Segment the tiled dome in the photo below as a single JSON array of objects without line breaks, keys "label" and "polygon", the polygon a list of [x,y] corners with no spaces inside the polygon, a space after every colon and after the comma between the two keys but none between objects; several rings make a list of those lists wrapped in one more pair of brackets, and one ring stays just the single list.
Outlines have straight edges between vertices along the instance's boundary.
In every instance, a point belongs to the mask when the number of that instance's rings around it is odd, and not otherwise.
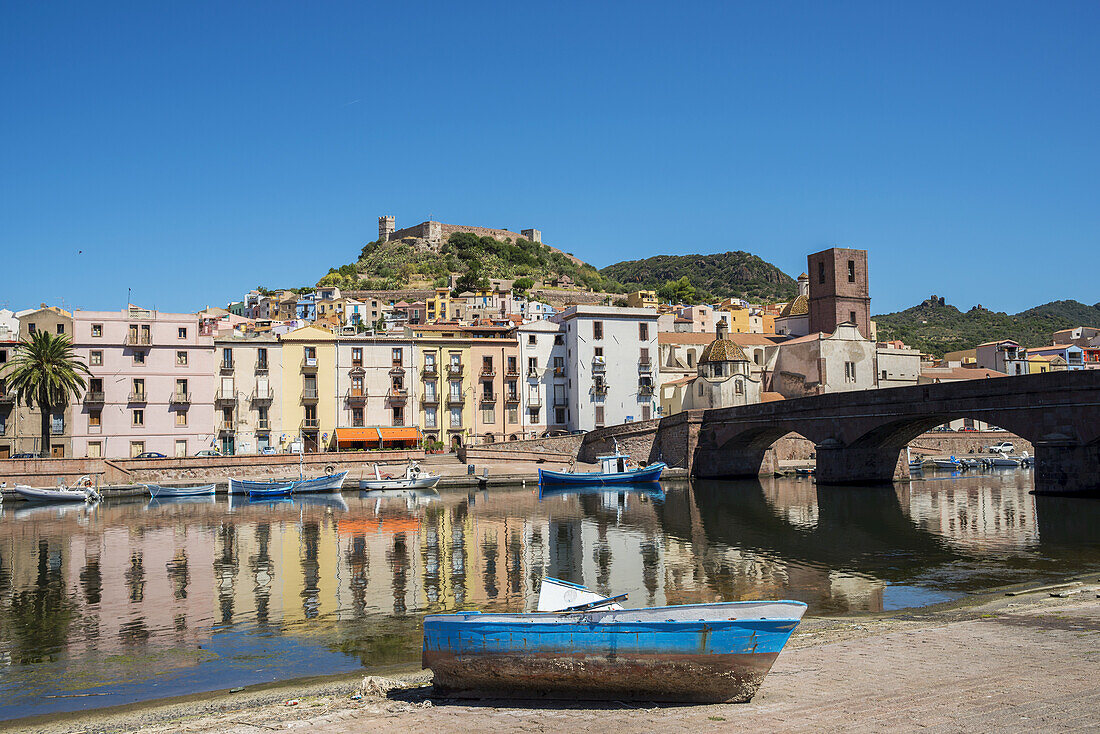
[{"label": "tiled dome", "polygon": [[736,344],[728,339],[722,338],[718,338],[705,347],[699,359],[699,364],[715,362],[749,361],[742,349]]},{"label": "tiled dome", "polygon": [[780,317],[799,316],[807,315],[809,313],[808,300],[807,295],[800,295],[785,306],[780,313]]}]

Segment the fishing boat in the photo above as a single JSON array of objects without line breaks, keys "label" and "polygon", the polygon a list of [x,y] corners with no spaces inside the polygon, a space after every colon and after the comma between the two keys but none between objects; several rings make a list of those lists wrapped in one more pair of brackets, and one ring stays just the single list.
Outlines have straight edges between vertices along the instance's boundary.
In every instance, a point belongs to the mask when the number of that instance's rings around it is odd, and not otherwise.
[{"label": "fishing boat", "polygon": [[806,610],[806,605],[796,601],[756,601],[681,605],[627,610],[618,606],[628,595],[604,598],[583,587],[570,585],[578,602],[557,610],[528,613],[462,613],[425,616],[422,663],[434,672],[434,685],[444,695],[465,698],[515,697],[688,702],[744,702],[751,699]]},{"label": "fishing boat", "polygon": [[347,475],[349,471],[344,471],[325,475],[311,479],[302,479],[296,482],[293,489],[293,493],[322,492],[333,492],[340,491]]},{"label": "fishing boat", "polygon": [[152,498],[193,497],[197,497],[211,495],[215,495],[215,484],[200,485],[181,487],[170,487],[154,484],[145,484]]},{"label": "fishing boat", "polygon": [[909,467],[910,471],[915,472],[923,472],[923,461],[919,459],[913,459],[909,461]]},{"label": "fishing boat", "polygon": [[349,471],[337,472],[310,479],[302,477],[297,479],[291,478],[284,478],[262,481],[229,478],[229,494],[251,494],[255,492],[273,492],[277,494],[281,493],[286,486],[293,485],[293,492],[316,492],[339,491]]},{"label": "fishing boat", "polygon": [[377,463],[374,464],[374,478],[360,479],[359,488],[366,491],[377,490],[432,489],[439,482],[441,475],[423,471],[416,462],[411,462],[406,466],[403,476],[395,477],[389,474],[382,474]]},{"label": "fishing boat", "polygon": [[289,497],[296,485],[295,481],[286,483],[271,483],[271,486],[263,487],[248,488],[247,492],[249,499],[258,498],[262,498]]},{"label": "fishing boat", "polygon": [[538,472],[540,485],[563,484],[617,484],[659,481],[662,471],[668,466],[662,461],[642,467],[633,468],[633,463],[629,455],[617,453],[597,457],[601,467],[600,471],[590,472],[576,472],[573,463],[566,470],[558,471],[539,469]]},{"label": "fishing boat", "polygon": [[964,469],[963,463],[959,461],[953,456],[948,459],[935,459],[933,462],[937,469],[947,471],[959,471]]},{"label": "fishing boat", "polygon": [[84,475],[71,485],[66,485],[59,479],[57,488],[33,488],[26,485],[16,484],[13,489],[26,500],[42,502],[94,502],[99,500],[100,496],[96,490],[90,476]]},{"label": "fishing boat", "polygon": [[1019,467],[1021,464],[1020,460],[1014,457],[1003,455],[999,455],[991,458],[989,462],[991,466],[996,468]]}]

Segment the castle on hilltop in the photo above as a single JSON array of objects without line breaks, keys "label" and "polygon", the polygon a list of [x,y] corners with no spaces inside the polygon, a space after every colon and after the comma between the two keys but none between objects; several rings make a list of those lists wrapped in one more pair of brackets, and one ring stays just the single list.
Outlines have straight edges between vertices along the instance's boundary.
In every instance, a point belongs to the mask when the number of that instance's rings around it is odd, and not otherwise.
[{"label": "castle on hilltop", "polygon": [[426,221],[413,226],[399,230],[395,230],[395,216],[381,216],[379,220],[379,242],[385,242],[410,237],[422,239],[434,244],[441,244],[454,232],[470,233],[480,237],[487,236],[500,240],[515,240],[521,238],[540,243],[542,239],[541,231],[536,229],[525,229],[518,233],[508,230],[446,224],[434,221]]}]

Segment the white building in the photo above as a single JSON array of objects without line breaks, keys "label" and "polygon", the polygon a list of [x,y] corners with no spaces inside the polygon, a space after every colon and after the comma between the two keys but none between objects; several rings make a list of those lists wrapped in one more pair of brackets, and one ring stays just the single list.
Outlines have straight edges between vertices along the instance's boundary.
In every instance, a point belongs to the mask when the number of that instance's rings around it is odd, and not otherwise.
[{"label": "white building", "polygon": [[565,419],[555,423],[556,414],[551,403],[554,392],[555,376],[564,385],[566,349],[563,332],[558,324],[545,320],[537,320],[521,325],[516,332],[520,356],[520,366],[524,383],[523,408],[529,434],[540,435],[551,427],[565,430]]},{"label": "white building", "polygon": [[553,321],[563,325],[567,367],[564,383],[554,380],[554,422],[563,417],[569,430],[591,430],[597,427],[626,423],[656,417],[657,312],[653,309],[580,305],[570,307],[554,317]]}]

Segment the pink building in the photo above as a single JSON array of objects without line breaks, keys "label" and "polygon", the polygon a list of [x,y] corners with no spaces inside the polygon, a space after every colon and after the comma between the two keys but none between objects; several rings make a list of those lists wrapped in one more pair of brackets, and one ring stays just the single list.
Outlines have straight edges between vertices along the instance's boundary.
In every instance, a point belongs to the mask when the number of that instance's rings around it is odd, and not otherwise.
[{"label": "pink building", "polygon": [[212,333],[203,327],[195,314],[163,313],[132,306],[120,312],[75,311],[73,317],[74,346],[77,355],[85,361],[93,376],[80,404],[73,407],[73,455],[77,457],[131,457],[146,452],[158,452],[168,456],[188,456],[211,446],[214,425],[215,357]]}]

